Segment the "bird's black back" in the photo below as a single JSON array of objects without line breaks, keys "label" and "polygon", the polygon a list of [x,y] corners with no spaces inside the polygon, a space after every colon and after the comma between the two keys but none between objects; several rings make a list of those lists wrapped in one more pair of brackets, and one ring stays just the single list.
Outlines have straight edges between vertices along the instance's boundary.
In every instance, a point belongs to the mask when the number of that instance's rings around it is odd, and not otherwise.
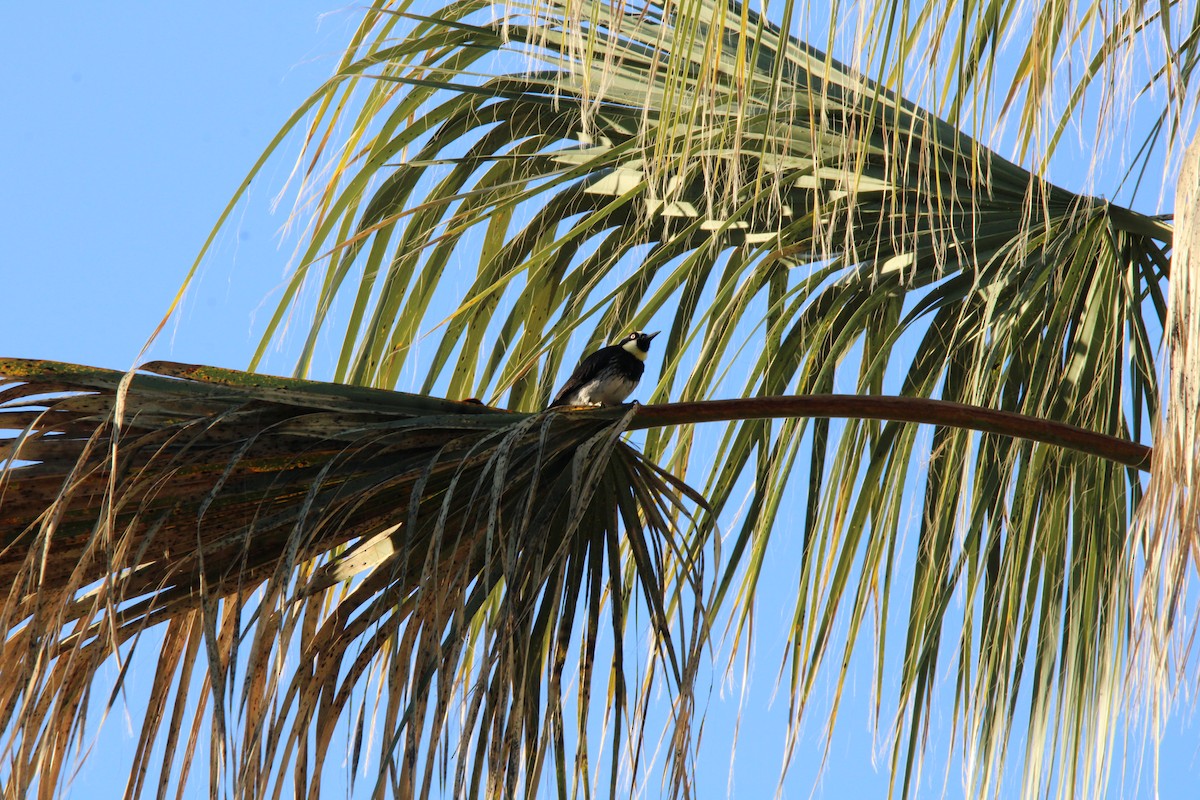
[{"label": "bird's black back", "polygon": [[635,381],[640,380],[645,368],[642,361],[617,344],[604,347],[589,355],[581,361],[549,406],[553,407],[565,404],[566,399],[573,393],[598,376],[607,367],[616,364]]}]

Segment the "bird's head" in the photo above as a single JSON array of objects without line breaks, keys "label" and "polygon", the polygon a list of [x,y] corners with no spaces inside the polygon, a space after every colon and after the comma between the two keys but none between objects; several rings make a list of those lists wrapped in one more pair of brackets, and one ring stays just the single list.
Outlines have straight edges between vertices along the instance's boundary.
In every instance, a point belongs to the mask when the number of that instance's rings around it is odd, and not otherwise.
[{"label": "bird's head", "polygon": [[645,360],[649,350],[651,340],[660,332],[647,333],[636,331],[627,336],[620,342],[620,346],[625,350],[641,360]]}]

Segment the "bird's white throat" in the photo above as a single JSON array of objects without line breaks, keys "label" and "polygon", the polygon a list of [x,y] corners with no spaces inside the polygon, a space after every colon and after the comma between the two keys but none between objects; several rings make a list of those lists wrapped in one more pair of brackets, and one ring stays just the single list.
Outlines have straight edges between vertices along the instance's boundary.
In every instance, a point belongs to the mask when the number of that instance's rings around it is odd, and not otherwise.
[{"label": "bird's white throat", "polygon": [[631,340],[623,343],[620,347],[642,361],[646,360],[648,353],[638,348],[638,340]]}]

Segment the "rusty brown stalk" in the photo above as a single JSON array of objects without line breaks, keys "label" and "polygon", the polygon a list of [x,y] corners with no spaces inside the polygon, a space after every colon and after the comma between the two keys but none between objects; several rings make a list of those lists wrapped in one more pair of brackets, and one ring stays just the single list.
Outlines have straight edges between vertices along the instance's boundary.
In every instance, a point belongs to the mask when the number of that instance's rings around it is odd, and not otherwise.
[{"label": "rusty brown stalk", "polygon": [[1149,471],[1153,449],[1142,444],[1053,420],[936,399],[867,395],[822,394],[818,395],[780,396],[645,405],[639,407],[629,429],[638,429],[707,422],[759,419],[808,417],[867,419],[941,425],[992,433],[1050,444],[1097,456],[1143,471]]}]

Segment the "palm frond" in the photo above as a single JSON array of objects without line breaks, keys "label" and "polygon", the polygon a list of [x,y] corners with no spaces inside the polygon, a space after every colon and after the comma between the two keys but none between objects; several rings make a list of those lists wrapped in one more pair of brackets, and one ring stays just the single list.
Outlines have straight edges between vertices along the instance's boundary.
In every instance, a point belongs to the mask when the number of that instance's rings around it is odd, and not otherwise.
[{"label": "palm frond", "polygon": [[[382,0],[369,9],[336,76],[292,117],[263,159],[302,121],[307,147],[298,170],[309,182],[297,213],[312,215],[308,239],[255,360],[302,314],[310,320],[295,372],[307,376],[322,345],[338,354],[330,370],[338,381],[389,388],[409,379],[427,392],[488,397],[525,411],[543,406],[570,351],[658,319],[669,329],[654,399],[884,391],[1022,414],[1140,443],[1161,411],[1155,354],[1164,322],[1174,228],[1169,222],[1048,183],[1045,161],[1099,86],[1104,119],[1121,117],[1116,73],[1146,37],[1162,35],[1162,66],[1150,69],[1142,92],[1165,86],[1168,99],[1129,170],[1140,183],[1155,147],[1175,153],[1194,104],[1195,27],[1185,6],[1058,4],[1029,11],[1036,23],[1007,85],[994,56],[1003,33],[1022,22],[1027,4],[896,3],[862,7],[860,60],[845,65],[832,56],[840,19],[831,20],[825,51],[790,36],[799,5],[783,3],[775,22],[735,2],[611,5],[592,0],[519,3],[454,2],[426,16]],[[878,728],[897,731],[890,764],[899,791],[910,796],[944,664],[956,662],[952,741],[969,753],[969,792],[986,797],[1015,746],[1023,751],[1027,795],[1097,793],[1106,778],[1124,663],[1132,652],[1133,577],[1142,567],[1129,527],[1144,490],[1134,470],[1046,445],[941,425],[928,441],[900,422],[816,420],[734,423],[713,448],[701,448],[691,426],[648,433],[645,458],[702,486],[710,509],[680,547],[689,554],[711,548],[717,517],[734,520],[711,611],[733,620],[735,641],[743,644],[782,503],[800,486],[806,506],[788,675],[794,725],[799,726],[821,670],[833,670],[840,688],[864,632],[874,625],[877,694],[891,664],[900,681],[896,707],[876,706]],[[982,124],[1007,115],[1017,118],[1016,149],[1037,166],[1028,171],[981,145]],[[906,496],[922,496],[913,574],[903,568]],[[923,95],[906,68],[921,49],[929,51]],[[1066,110],[1054,117],[1059,74],[1081,76],[1065,88]],[[888,626],[909,631],[898,653],[886,647]],[[361,544],[357,558],[388,548],[386,537]],[[740,518],[733,513],[746,482],[753,484]],[[1175,615],[1156,616],[1169,636]]]},{"label": "palm frond", "polygon": [[[708,1],[682,8],[585,2],[508,3],[496,19],[487,3],[455,3],[428,17],[376,9],[364,23],[361,47],[327,89],[307,137],[326,146],[341,123],[350,123],[337,148],[305,155],[333,170],[308,200],[314,212],[308,244],[260,348],[260,357],[311,291],[312,320],[296,369],[306,375],[319,342],[337,346],[336,380],[387,387],[414,375],[424,390],[500,398],[517,410],[544,405],[577,330],[594,343],[660,318],[668,328],[654,400],[829,393],[840,383],[858,394],[898,393],[1020,413],[1138,442],[1160,410],[1154,344],[1163,323],[1173,230],[1169,222],[1052,185],[877,82],[739,4]],[[1129,544],[1129,519],[1143,491],[1134,471],[1046,447],[941,427],[928,442],[903,423],[794,421],[771,426],[759,421],[736,424],[699,462],[690,426],[648,435],[645,456],[700,486],[712,510],[687,547],[702,550],[748,478],[754,486],[727,553],[715,602],[726,603],[742,638],[779,508],[807,467],[805,550],[796,602],[790,687],[797,725],[824,664],[843,677],[876,599],[908,624],[898,709],[878,711],[881,728],[898,730],[891,768],[909,794],[942,662],[957,660],[955,739],[971,752],[971,791],[987,795],[1016,735],[1018,697],[1034,691],[1023,728],[1030,794],[1056,781],[1067,796],[1099,786],[1108,766],[1113,703],[1124,676],[1115,667],[1130,650],[1131,580],[1138,554]],[[918,562],[905,612],[894,572],[904,529],[903,497],[923,491]],[[488,72],[506,53],[532,58],[536,68],[504,75]],[[993,19],[964,50],[978,59],[998,30]],[[830,633],[839,614],[849,614],[849,632],[839,650]],[[893,654],[876,643],[877,687]],[[344,296],[352,310],[335,321],[329,310]],[[432,356],[417,358],[417,342],[432,343]],[[1031,93],[1044,91],[1029,65]],[[359,105],[342,103],[363,87]]]},{"label": "palm frond", "polygon": [[1194,628],[1181,629],[1174,623],[1188,594],[1187,586],[1200,564],[1200,474],[1197,469],[1196,444],[1200,429],[1200,325],[1200,293],[1197,286],[1200,250],[1200,219],[1195,210],[1200,197],[1200,136],[1190,144],[1180,174],[1176,194],[1178,238],[1173,256],[1164,344],[1169,364],[1163,414],[1154,418],[1157,452],[1144,503],[1138,509],[1135,530],[1146,553],[1146,569],[1141,589],[1143,606],[1140,626],[1147,641],[1143,652],[1155,690],[1169,695],[1178,683],[1186,680]]},{"label": "palm frond", "polygon": [[[209,727],[209,791],[262,796],[319,789],[335,732],[350,730],[352,777],[368,762],[375,788],[397,796],[494,796],[534,790],[544,774],[560,788],[592,784],[595,766],[611,763],[604,781],[615,795],[622,759],[642,749],[588,750],[592,688],[598,678],[611,698],[604,723],[619,732],[645,730],[648,695],[663,681],[676,698],[663,771],[677,792],[687,792],[691,688],[703,633],[702,554],[672,543],[688,491],[619,439],[629,419],[503,412],[477,404],[160,362],[132,375],[47,362],[0,362],[0,428],[22,431],[6,442],[0,484],[0,572],[9,588],[3,608],[0,700],[6,792],[51,796],[70,773],[104,663],[115,657],[126,666],[144,636],[161,648],[125,796],[187,784],[203,727]],[[629,681],[622,647],[611,650],[609,669],[596,669],[602,630],[622,642],[639,607],[652,621],[646,672]],[[123,668],[111,689],[111,705],[127,677]]]}]

